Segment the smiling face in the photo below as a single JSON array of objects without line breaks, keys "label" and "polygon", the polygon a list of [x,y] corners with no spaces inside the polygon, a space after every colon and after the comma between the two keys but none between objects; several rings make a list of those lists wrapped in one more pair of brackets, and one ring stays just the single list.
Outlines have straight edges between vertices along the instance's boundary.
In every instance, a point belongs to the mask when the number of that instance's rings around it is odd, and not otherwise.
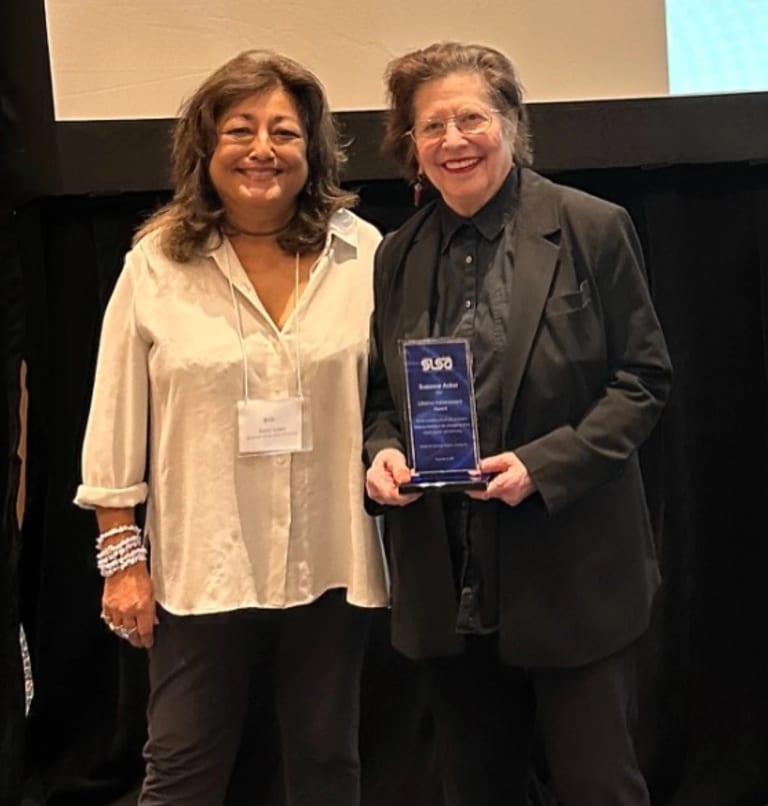
[{"label": "smiling face", "polygon": [[295,101],[282,88],[278,87],[245,98],[229,107],[221,116],[217,123],[218,140],[209,165],[209,176],[230,221],[236,226],[254,229],[286,224],[295,210],[297,198],[308,179],[308,170],[306,136]]},{"label": "smiling face", "polygon": [[[512,167],[516,122],[502,119],[499,113],[490,111],[491,121],[488,129],[479,134],[462,134],[451,120],[446,127],[444,135],[434,139],[415,138],[415,150],[420,170],[440,193],[446,204],[458,214],[467,217],[474,215],[497,193]],[[478,72],[457,72],[425,82],[417,89],[413,101],[413,118],[417,131],[428,120],[445,120],[469,109],[491,110],[494,105],[491,101],[486,83]]]}]

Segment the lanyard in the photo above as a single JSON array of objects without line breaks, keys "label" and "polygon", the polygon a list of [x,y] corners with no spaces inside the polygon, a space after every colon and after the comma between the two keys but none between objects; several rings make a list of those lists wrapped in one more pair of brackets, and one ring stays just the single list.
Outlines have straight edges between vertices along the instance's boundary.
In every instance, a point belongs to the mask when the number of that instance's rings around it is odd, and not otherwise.
[{"label": "lanyard", "polygon": [[[228,243],[228,249],[226,253],[227,274],[232,302],[236,317],[237,333],[242,355],[243,381],[243,396],[245,400],[249,400],[248,365],[247,352],[246,352],[240,305],[237,299],[232,278],[231,259],[231,244]],[[295,260],[294,283],[294,305],[293,314],[295,318],[295,347],[296,381],[297,397],[303,398],[300,345],[300,313],[298,308],[299,292],[299,285],[300,255],[296,251]],[[278,337],[281,345],[285,345],[282,336],[279,332]]]}]

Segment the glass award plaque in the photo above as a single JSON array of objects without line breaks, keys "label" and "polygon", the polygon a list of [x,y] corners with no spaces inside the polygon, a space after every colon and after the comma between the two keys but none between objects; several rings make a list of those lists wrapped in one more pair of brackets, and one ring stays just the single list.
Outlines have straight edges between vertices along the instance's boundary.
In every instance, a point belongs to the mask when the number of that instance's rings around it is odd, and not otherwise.
[{"label": "glass award plaque", "polygon": [[489,476],[479,472],[478,430],[469,342],[465,339],[440,338],[400,342],[406,382],[406,413],[409,455],[412,477],[409,482],[398,486],[402,494],[432,490],[445,492],[486,489]]}]

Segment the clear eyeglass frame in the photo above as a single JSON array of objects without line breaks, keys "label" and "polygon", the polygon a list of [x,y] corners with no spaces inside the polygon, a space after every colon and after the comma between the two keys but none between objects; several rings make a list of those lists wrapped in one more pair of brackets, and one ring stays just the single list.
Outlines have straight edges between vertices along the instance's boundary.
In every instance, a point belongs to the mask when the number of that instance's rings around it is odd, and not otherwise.
[{"label": "clear eyeglass frame", "polygon": [[493,119],[493,114],[497,114],[500,110],[493,108],[482,108],[471,107],[459,110],[456,114],[441,118],[429,118],[417,123],[404,134],[416,142],[431,142],[444,138],[447,132],[448,124],[452,122],[460,133],[464,135],[477,135],[485,133],[491,126]]}]

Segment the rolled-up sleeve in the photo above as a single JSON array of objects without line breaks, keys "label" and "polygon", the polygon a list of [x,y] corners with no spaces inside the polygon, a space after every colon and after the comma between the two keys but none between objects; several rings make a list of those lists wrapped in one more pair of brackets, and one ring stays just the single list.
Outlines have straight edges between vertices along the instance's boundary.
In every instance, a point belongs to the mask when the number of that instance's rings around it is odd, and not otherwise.
[{"label": "rolled-up sleeve", "polygon": [[82,482],[77,489],[75,504],[84,508],[105,507],[131,507],[143,502],[147,497],[146,468],[148,413],[148,358],[149,342],[142,334],[137,321],[136,302],[136,275],[143,257],[138,249],[128,254],[105,313],[100,341],[93,393],[82,453]]}]

